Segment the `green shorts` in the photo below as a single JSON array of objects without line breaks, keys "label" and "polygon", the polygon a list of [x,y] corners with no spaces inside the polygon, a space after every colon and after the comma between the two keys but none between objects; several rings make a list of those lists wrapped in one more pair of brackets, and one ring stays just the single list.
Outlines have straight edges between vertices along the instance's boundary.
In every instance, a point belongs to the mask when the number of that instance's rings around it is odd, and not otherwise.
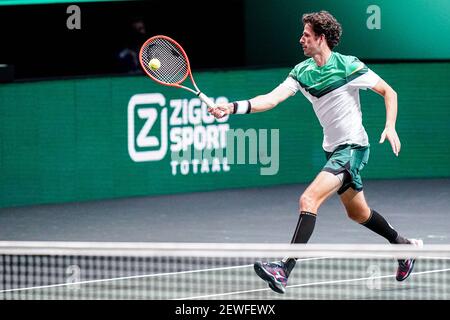
[{"label": "green shorts", "polygon": [[369,160],[369,146],[362,146],[353,144],[351,145],[346,144],[339,146],[332,152],[325,152],[328,161],[323,168],[322,171],[326,171],[336,175],[344,173],[343,185],[337,192],[339,195],[345,192],[350,187],[356,191],[362,191],[363,189],[362,181],[360,173]]}]

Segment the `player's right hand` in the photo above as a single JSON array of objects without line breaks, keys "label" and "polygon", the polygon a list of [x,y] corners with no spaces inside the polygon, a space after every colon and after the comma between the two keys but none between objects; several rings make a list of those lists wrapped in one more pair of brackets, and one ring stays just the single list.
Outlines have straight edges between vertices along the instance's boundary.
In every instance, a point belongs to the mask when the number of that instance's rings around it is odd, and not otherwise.
[{"label": "player's right hand", "polygon": [[224,117],[227,115],[231,114],[233,109],[233,104],[229,103],[227,104],[218,104],[213,108],[208,108],[208,112],[212,114],[215,118],[219,119]]}]

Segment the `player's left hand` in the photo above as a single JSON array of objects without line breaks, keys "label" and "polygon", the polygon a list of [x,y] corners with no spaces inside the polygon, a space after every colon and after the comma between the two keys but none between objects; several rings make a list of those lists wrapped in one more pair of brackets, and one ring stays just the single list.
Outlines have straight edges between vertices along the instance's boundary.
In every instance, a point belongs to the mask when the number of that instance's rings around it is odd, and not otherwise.
[{"label": "player's left hand", "polygon": [[381,139],[380,139],[379,143],[383,143],[385,140],[387,138],[391,145],[393,152],[397,157],[399,153],[401,148],[401,143],[395,128],[388,127],[386,128],[385,128],[381,135]]}]

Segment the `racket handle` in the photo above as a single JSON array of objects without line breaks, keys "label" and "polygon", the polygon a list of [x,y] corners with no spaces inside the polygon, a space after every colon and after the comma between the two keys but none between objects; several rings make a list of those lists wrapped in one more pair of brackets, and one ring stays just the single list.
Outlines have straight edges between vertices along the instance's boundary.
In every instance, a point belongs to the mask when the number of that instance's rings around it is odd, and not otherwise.
[{"label": "racket handle", "polygon": [[204,94],[201,92],[200,92],[197,94],[200,99],[210,108],[215,108],[216,106],[214,102]]}]

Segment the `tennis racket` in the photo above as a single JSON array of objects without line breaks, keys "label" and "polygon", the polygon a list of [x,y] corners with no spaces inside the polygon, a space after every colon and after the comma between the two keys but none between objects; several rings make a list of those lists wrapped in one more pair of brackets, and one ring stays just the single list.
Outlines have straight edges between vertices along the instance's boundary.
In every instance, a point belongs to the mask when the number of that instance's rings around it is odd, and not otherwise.
[{"label": "tennis racket", "polygon": [[[192,74],[188,57],[181,45],[169,37],[162,35],[158,35],[148,39],[142,46],[139,54],[139,58],[141,66],[147,75],[153,80],[160,84],[184,89],[195,94],[210,108],[215,108],[216,106],[214,102],[201,92],[196,84]],[[150,66],[150,61],[153,59],[158,59],[160,64],[159,68],[155,69]],[[189,75],[194,88],[187,87],[181,84],[186,80]]]}]

